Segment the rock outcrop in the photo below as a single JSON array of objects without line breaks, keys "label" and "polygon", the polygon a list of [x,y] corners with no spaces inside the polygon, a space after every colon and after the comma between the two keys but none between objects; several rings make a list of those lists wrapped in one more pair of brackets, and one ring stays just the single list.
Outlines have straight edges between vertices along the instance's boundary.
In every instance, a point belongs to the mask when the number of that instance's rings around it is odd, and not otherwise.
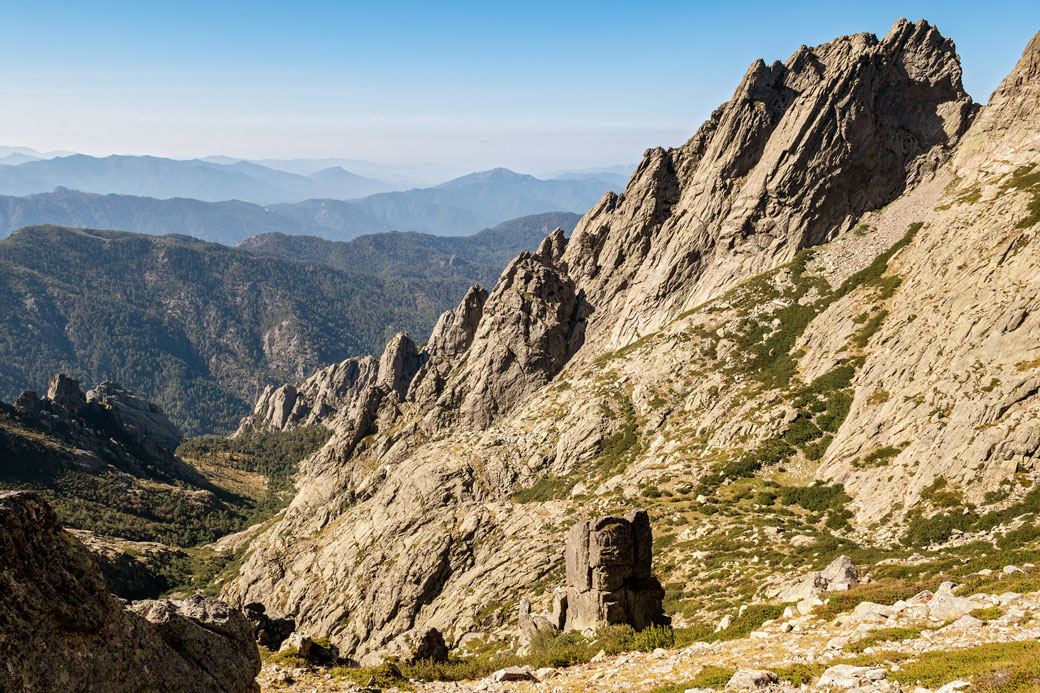
[{"label": "rock outcrop", "polygon": [[83,545],[63,530],[51,508],[37,495],[27,492],[0,492],[0,637],[0,672],[7,690],[96,690],[105,692],[150,690],[227,693],[260,691],[255,680],[261,661],[246,617],[223,602],[196,596],[181,602],[161,601],[139,602],[128,608],[106,591],[100,571]]},{"label": "rock outcrop", "polygon": [[295,630],[295,621],[290,617],[272,617],[266,613],[266,607],[262,604],[254,602],[243,606],[243,612],[252,625],[254,638],[258,645],[276,651],[280,649],[283,643]]},{"label": "rock outcrop", "polygon": [[180,431],[157,405],[115,383],[105,381],[86,393],[86,403],[95,402],[110,412],[115,420],[126,429],[138,432],[140,436],[154,441],[169,451],[174,451],[180,443],[183,437]]},{"label": "rock outcrop", "polygon": [[553,262],[553,247],[562,247],[566,241],[558,228],[536,253],[522,253],[506,269],[485,303],[471,343],[457,371],[447,381],[425,421],[435,430],[456,424],[480,431],[552,379],[581,344],[583,312],[581,300],[573,284]]},{"label": "rock outcrop", "polygon": [[844,555],[835,559],[821,572],[812,572],[808,576],[779,594],[778,600],[782,602],[798,602],[815,597],[823,592],[834,591],[845,591],[859,583],[859,574],[858,569],[849,557]]},{"label": "rock outcrop", "polygon": [[302,383],[282,385],[276,388],[268,386],[259,397],[250,416],[243,419],[235,436],[242,435],[250,430],[291,430],[296,427],[321,424],[342,408],[358,398],[363,390],[373,384],[378,374],[379,362],[371,356],[348,359],[319,370]]},{"label": "rock outcrop", "polygon": [[652,534],[648,514],[640,509],[623,517],[604,517],[577,523],[567,532],[566,567],[567,589],[564,628],[568,630],[585,630],[612,624],[630,624],[638,631],[652,624],[666,623],[662,607],[664,590],[651,572],[652,552]]},{"label": "rock outcrop", "polygon": [[57,374],[51,379],[47,396],[41,398],[32,390],[23,391],[15,403],[15,409],[32,421],[34,426],[51,433],[78,449],[122,470],[140,476],[161,476],[183,480],[202,486],[209,485],[198,471],[175,456],[172,451],[181,440],[181,434],[157,405],[111,382],[105,382],[84,394],[78,381],[64,374]]}]

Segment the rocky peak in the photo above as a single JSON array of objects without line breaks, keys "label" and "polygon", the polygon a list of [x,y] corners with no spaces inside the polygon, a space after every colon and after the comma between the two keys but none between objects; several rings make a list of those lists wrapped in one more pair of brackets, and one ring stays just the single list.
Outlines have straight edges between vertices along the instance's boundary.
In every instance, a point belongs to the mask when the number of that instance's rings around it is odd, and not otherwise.
[{"label": "rocky peak", "polygon": [[549,236],[538,253],[522,253],[505,269],[494,290],[486,300],[472,342],[458,371],[446,381],[433,409],[426,415],[425,422],[433,428],[442,428],[458,423],[468,428],[481,429],[509,410],[525,397],[550,381],[580,345],[581,302],[573,284],[565,274],[549,260],[562,244],[562,233]]},{"label": "rocky peak", "polygon": [[50,381],[47,397],[51,402],[75,413],[88,402],[82,390],[78,381],[64,374],[56,374]]},{"label": "rocky peak", "polygon": [[622,196],[605,199],[578,223],[562,262],[596,311],[589,325],[599,344],[621,345],[753,274],[791,258],[798,249],[831,239],[863,212],[883,206],[942,162],[970,122],[974,105],[961,86],[961,72],[953,44],[925,22],[898,22],[882,41],[869,34],[846,36],[813,48],[801,47],[785,64],[754,62],[729,102],[720,107],[687,143],[676,149],[649,149]]},{"label": "rocky peak", "polygon": [[319,370],[303,382],[276,387],[268,386],[259,397],[250,416],[244,418],[234,436],[240,436],[251,430],[291,430],[300,426],[317,425],[327,425],[334,414],[354,401],[362,391],[374,384],[379,370],[379,362],[371,356],[350,358]]},{"label": "rocky peak", "polygon": [[982,110],[959,149],[954,163],[958,174],[964,177],[983,170],[983,175],[989,170],[991,162],[1000,164],[1020,150],[1040,145],[1040,33],[1036,33],[1028,44],[1016,66],[1005,78],[991,96],[987,105]]},{"label": "rocky peak", "polygon": [[86,403],[96,403],[111,412],[113,416],[123,427],[136,430],[143,436],[152,440],[168,450],[172,451],[176,449],[183,437],[180,431],[169,419],[159,406],[115,383],[105,381],[86,393]]},{"label": "rocky peak", "polygon": [[484,305],[488,297],[488,291],[478,286],[472,286],[457,308],[443,313],[433,328],[425,350],[431,358],[453,358],[463,353],[471,344],[481,317]]},{"label": "rocky peak", "polygon": [[403,399],[410,383],[421,365],[421,358],[414,342],[405,333],[398,333],[387,345],[380,359],[377,382],[380,387],[396,393],[400,399]]},{"label": "rocky peak", "polygon": [[562,258],[566,246],[567,240],[562,229],[558,227],[546,237],[539,246],[536,254],[544,262],[549,265],[558,265]]}]

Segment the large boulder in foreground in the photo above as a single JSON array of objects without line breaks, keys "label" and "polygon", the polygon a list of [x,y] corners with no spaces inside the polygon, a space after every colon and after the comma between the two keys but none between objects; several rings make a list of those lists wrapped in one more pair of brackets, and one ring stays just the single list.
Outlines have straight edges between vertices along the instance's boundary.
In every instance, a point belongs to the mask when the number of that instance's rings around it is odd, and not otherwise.
[{"label": "large boulder in foreground", "polygon": [[664,591],[658,580],[651,575],[652,535],[648,514],[643,510],[636,510],[622,517],[605,517],[578,523],[569,530],[566,546],[566,568],[567,588],[564,627],[568,630],[584,630],[606,624],[628,624],[639,630],[651,625],[667,622],[662,606]]},{"label": "large boulder in foreground", "polygon": [[39,495],[27,492],[0,492],[0,682],[0,690],[86,690],[108,692],[152,690],[201,693],[242,693],[259,691],[255,678],[261,667],[250,624],[240,612],[217,600],[196,596],[183,601],[138,602],[129,609],[107,591],[100,570],[83,544],[62,528],[55,513]]}]

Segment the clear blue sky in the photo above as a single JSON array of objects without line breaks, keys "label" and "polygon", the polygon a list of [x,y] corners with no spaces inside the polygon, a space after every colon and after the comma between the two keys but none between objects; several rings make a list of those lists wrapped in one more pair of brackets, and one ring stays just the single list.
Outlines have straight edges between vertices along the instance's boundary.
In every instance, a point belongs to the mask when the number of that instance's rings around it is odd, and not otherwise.
[{"label": "clear blue sky", "polygon": [[532,173],[636,161],[647,146],[681,144],[732,90],[754,58],[785,59],[801,44],[818,44],[841,34],[867,31],[883,35],[898,17],[927,18],[958,43],[969,93],[983,103],[1040,26],[1040,2],[886,2],[754,2],[283,2],[1,2],[3,25],[0,40],[0,144],[101,153],[133,153],[185,157],[218,153],[247,157],[349,157],[394,162],[435,162],[468,170],[501,165]]}]

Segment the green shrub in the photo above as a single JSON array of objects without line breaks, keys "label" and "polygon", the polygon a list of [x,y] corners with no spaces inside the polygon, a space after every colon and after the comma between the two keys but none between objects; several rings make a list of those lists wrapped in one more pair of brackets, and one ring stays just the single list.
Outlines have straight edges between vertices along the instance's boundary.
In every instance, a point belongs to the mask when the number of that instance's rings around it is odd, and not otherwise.
[{"label": "green shrub", "polygon": [[926,589],[935,589],[939,583],[939,577],[924,581],[914,581],[892,578],[883,578],[867,584],[859,584],[846,591],[831,594],[825,603],[814,608],[814,614],[825,620],[830,620],[840,614],[852,611],[859,603],[867,601],[884,605],[892,605],[898,601],[908,599]]},{"label": "green shrub", "polygon": [[922,685],[933,689],[957,679],[968,680],[975,684],[974,689],[998,693],[1007,693],[1034,690],[1040,685],[1040,641],[1025,641],[1002,643],[991,643],[972,648],[953,651],[934,651],[921,654],[916,661],[902,663],[900,670],[890,672],[889,677],[896,682],[907,685]]},{"label": "green shrub", "polygon": [[869,647],[888,642],[899,642],[920,637],[922,629],[915,627],[895,627],[891,628],[886,628],[875,631],[863,638],[846,646],[845,650],[852,653],[860,653]]},{"label": "green shrub", "polygon": [[570,477],[563,477],[552,475],[546,475],[528,488],[519,490],[512,495],[512,499],[519,503],[542,502],[559,499],[566,498],[577,483],[577,479]]},{"label": "green shrub", "polygon": [[679,683],[666,685],[651,689],[650,693],[683,693],[686,689],[696,688],[723,689],[728,682],[737,671],[731,668],[718,666],[708,666],[692,679]]}]

